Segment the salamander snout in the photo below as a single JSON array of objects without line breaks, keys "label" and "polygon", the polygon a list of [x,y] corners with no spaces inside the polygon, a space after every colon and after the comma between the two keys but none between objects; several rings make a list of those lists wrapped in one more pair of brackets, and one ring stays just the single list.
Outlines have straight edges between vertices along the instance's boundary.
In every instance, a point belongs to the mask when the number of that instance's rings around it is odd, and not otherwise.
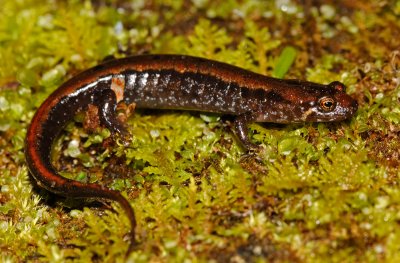
[{"label": "salamander snout", "polygon": [[353,99],[349,108],[350,108],[350,114],[353,115],[354,115],[355,111],[356,112],[358,108],[358,102],[354,99]]},{"label": "salamander snout", "polygon": [[337,115],[341,117],[340,119],[348,119],[352,117],[358,109],[358,105],[357,101],[345,93],[340,93],[335,96],[337,101],[337,107],[336,111]]},{"label": "salamander snout", "polygon": [[337,103],[338,109],[335,110],[339,112],[337,113],[345,118],[343,119],[347,119],[354,115],[358,108],[358,104],[356,100],[346,94],[346,86],[342,83],[338,81],[334,81],[327,85],[330,89],[334,90],[335,94],[334,96]]}]

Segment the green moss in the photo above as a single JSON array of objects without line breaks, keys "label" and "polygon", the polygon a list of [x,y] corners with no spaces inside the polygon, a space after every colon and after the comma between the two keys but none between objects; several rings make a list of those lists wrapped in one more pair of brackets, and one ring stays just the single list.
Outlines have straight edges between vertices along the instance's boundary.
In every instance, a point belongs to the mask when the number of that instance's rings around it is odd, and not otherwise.
[{"label": "green moss", "polygon": [[373,1],[357,1],[351,4],[313,6],[308,8],[291,1],[153,1],[150,5],[145,1],[103,1],[101,5],[90,1],[63,1],[3,0],[0,6],[0,261],[76,262],[81,261],[123,262],[128,243],[129,221],[117,204],[63,199],[34,187],[25,167],[23,150],[26,128],[37,107],[58,86],[77,72],[93,66],[109,55],[118,57],[138,53],[174,53],[195,55],[226,62],[267,75],[298,77],[317,82],[343,81],[348,87],[348,93],[358,99],[360,109],[352,120],[334,124],[277,125],[271,124],[251,124],[251,141],[264,147],[257,157],[245,155],[242,147],[229,130],[230,123],[220,116],[206,113],[138,110],[126,122],[133,138],[127,146],[119,140],[112,141],[109,130],[100,128],[91,134],[82,127],[83,115],[79,115],[69,124],[54,145],[53,162],[62,175],[75,180],[103,184],[122,192],[136,211],[138,247],[130,256],[130,261],[201,262],[355,262],[398,261],[400,236],[398,227],[400,196],[398,184],[400,107],[398,42],[395,37],[400,31],[397,21],[399,2],[377,4]]}]

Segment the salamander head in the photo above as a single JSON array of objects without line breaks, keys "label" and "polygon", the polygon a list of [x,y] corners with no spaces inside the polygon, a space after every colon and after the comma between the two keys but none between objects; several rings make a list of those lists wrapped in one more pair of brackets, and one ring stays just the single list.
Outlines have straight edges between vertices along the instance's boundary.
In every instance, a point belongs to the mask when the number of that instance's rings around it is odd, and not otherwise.
[{"label": "salamander head", "polygon": [[310,105],[309,109],[302,114],[303,121],[312,122],[322,122],[339,121],[347,119],[353,116],[358,108],[358,104],[356,100],[355,100],[345,93],[346,87],[341,82],[335,81],[326,86],[327,88],[332,90],[331,94],[324,95],[317,98],[314,102],[309,104]]},{"label": "salamander head", "polygon": [[327,85],[323,85],[310,82],[292,81],[288,81],[282,89],[274,92],[280,95],[274,99],[277,101],[266,101],[270,108],[269,115],[266,106],[263,112],[265,113],[259,116],[258,121],[268,121],[280,123],[317,122],[329,122],[340,121],[351,118],[358,109],[358,104],[356,100],[345,93],[346,87],[341,82],[335,81]]}]

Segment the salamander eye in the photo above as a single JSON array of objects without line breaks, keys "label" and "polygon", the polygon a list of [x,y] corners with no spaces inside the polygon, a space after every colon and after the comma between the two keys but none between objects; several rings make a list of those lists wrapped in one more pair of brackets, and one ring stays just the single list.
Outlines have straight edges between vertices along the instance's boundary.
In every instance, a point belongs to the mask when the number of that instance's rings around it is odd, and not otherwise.
[{"label": "salamander eye", "polygon": [[333,98],[329,97],[322,97],[319,101],[319,105],[322,110],[326,112],[332,111],[335,108],[336,104],[335,100]]}]

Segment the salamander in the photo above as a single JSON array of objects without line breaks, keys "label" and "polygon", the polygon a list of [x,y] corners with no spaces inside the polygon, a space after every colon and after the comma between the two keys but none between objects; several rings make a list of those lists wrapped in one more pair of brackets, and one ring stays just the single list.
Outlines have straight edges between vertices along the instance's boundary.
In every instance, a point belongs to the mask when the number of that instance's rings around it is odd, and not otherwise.
[{"label": "salamander", "polygon": [[25,147],[26,162],[30,172],[40,186],[51,192],[64,196],[78,198],[102,198],[115,201],[121,205],[129,218],[131,227],[129,253],[135,245],[135,231],[136,224],[134,212],[126,198],[116,191],[95,183],[83,183],[62,177],[51,164],[51,150],[53,142],[66,124],[79,111],[85,111],[89,105],[95,105],[98,109],[100,123],[106,127],[115,135],[130,136],[125,127],[116,116],[116,108],[119,103],[134,104],[138,108],[188,110],[218,113],[234,116],[233,128],[239,140],[247,150],[257,147],[248,139],[248,124],[254,122],[292,123],[341,121],[350,118],[358,108],[358,103],[345,92],[345,85],[337,81],[324,85],[306,81],[278,79],[262,75],[228,64],[196,57],[180,55],[142,55],[109,61],[82,72],[64,83],[49,96],[38,109],[32,120],[27,132]]}]

